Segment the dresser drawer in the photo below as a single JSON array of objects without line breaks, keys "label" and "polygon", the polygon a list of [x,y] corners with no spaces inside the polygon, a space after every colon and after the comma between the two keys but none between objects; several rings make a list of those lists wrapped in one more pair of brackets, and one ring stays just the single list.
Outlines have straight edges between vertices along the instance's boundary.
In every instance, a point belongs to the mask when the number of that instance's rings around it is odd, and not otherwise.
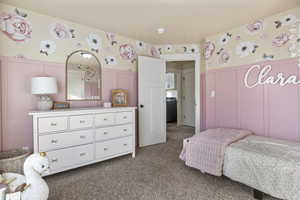
[{"label": "dresser drawer", "polygon": [[90,143],[93,142],[93,130],[86,130],[82,131],[78,131],[63,133],[39,136],[39,151],[46,151],[73,146]]},{"label": "dresser drawer", "polygon": [[39,133],[53,132],[58,131],[62,131],[67,129],[68,125],[68,117],[49,117],[47,118],[39,118],[38,121],[38,127]]},{"label": "dresser drawer", "polygon": [[133,138],[131,137],[124,137],[126,138],[122,138],[108,141],[96,143],[96,158],[99,159],[118,154],[128,152],[133,150],[133,144],[132,142]]},{"label": "dresser drawer", "polygon": [[88,144],[90,145],[87,145],[76,147],[65,149],[47,152],[47,155],[50,162],[50,172],[56,170],[67,167],[72,167],[72,166],[88,162],[93,160],[94,157],[93,152],[93,148],[94,149],[92,144]]},{"label": "dresser drawer", "polygon": [[132,126],[130,125],[122,125],[124,126],[120,126],[110,127],[100,128],[96,129],[96,133],[95,137],[96,141],[103,140],[111,139],[114,138],[127,136],[132,135]]},{"label": "dresser drawer", "polygon": [[115,123],[115,114],[113,113],[106,113],[102,114],[99,114],[95,115],[95,125],[96,127],[103,126],[114,125]]},{"label": "dresser drawer", "polygon": [[91,128],[93,125],[93,116],[91,115],[80,115],[78,116],[71,116],[70,119],[70,129],[74,129]]},{"label": "dresser drawer", "polygon": [[133,122],[133,117],[132,112],[119,112],[121,113],[116,113],[116,124],[120,124],[131,123]]}]

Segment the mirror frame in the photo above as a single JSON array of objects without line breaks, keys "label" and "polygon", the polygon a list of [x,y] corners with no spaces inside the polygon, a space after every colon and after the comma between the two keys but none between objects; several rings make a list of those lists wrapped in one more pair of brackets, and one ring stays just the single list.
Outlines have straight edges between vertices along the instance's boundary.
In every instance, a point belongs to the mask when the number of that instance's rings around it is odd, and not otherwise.
[{"label": "mirror frame", "polygon": [[[102,70],[102,65],[97,56],[93,53],[89,51],[80,49],[82,50],[77,50],[68,55],[66,60],[65,67],[65,97],[66,101],[102,101],[102,89],[103,85]],[[72,55],[77,54],[75,53],[82,52],[91,54],[96,60],[98,64],[100,67],[99,71],[100,75],[100,81],[101,87],[99,88],[100,92],[99,90],[100,95],[100,99],[68,99],[68,62]]]}]

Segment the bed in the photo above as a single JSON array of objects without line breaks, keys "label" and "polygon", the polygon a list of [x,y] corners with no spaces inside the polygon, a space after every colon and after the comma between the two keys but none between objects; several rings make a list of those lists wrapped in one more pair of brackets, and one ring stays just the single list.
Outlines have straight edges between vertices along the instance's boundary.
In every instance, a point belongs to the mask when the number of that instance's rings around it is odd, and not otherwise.
[{"label": "bed", "polygon": [[[199,169],[202,173],[207,173],[218,176],[223,175],[233,180],[247,185],[251,187],[255,190],[254,196],[258,199],[263,199],[263,193],[282,199],[295,200],[300,200],[300,144],[298,143],[274,139],[252,135],[247,131],[232,129],[212,129],[198,134],[184,140],[184,146],[180,158],[185,161],[186,165]],[[233,134],[228,137],[228,133]],[[220,138],[215,136],[220,135]]]}]

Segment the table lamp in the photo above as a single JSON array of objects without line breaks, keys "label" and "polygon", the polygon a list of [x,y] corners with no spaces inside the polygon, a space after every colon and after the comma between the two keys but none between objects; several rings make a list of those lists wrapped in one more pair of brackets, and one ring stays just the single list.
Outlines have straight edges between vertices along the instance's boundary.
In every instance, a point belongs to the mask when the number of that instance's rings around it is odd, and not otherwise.
[{"label": "table lamp", "polygon": [[38,102],[37,106],[38,110],[49,110],[53,107],[53,103],[52,99],[47,95],[52,94],[56,94],[57,92],[57,82],[55,77],[33,77],[31,81],[31,88],[32,94],[37,95],[38,95]]}]

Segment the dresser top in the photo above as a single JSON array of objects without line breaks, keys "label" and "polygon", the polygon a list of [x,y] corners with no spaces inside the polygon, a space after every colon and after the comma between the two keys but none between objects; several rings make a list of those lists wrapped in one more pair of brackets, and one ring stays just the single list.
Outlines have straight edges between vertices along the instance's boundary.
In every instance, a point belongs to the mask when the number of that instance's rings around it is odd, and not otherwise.
[{"label": "dresser top", "polygon": [[107,112],[114,112],[131,111],[137,109],[136,107],[113,107],[109,108],[99,107],[87,107],[85,108],[75,108],[63,109],[59,109],[44,111],[33,110],[29,112],[29,115],[47,115],[71,113],[78,113],[83,114],[88,113]]}]

